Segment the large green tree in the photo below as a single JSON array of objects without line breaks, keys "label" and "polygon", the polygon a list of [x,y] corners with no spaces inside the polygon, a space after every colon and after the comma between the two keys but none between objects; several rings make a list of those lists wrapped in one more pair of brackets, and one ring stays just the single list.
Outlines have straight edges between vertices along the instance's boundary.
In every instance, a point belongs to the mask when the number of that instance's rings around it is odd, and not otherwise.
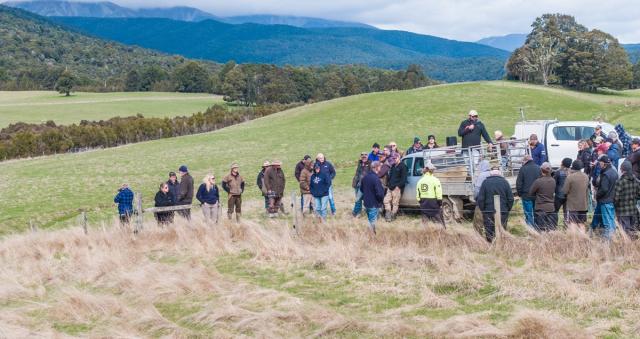
[{"label": "large green tree", "polygon": [[73,89],[76,84],[77,80],[76,76],[69,70],[65,69],[59,77],[55,85],[55,90],[62,94],[65,94],[65,96],[69,96]]},{"label": "large green tree", "polygon": [[210,92],[210,87],[209,74],[206,68],[196,62],[192,61],[176,68],[173,75],[174,80],[176,84],[176,90],[180,92],[201,93]]}]

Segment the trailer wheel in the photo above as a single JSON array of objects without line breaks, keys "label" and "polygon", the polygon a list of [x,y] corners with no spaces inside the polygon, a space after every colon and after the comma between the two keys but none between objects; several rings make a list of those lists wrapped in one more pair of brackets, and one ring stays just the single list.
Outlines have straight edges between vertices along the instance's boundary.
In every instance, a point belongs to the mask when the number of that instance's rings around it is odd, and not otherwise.
[{"label": "trailer wheel", "polygon": [[446,223],[452,223],[460,221],[462,217],[462,203],[461,199],[453,197],[444,197],[442,205],[442,211],[444,219]]}]

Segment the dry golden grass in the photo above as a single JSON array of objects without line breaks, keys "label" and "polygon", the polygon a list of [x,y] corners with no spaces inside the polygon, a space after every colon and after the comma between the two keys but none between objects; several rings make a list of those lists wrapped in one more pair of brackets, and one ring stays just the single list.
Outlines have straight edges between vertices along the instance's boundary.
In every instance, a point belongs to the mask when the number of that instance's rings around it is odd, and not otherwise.
[{"label": "dry golden grass", "polygon": [[364,221],[341,216],[324,224],[306,223],[295,233],[287,219],[269,220],[254,215],[239,224],[225,221],[215,226],[204,225],[196,209],[191,225],[183,222],[162,230],[149,222],[138,236],[117,226],[91,228],[86,236],[81,228],[13,235],[0,242],[0,336],[5,337],[211,337],[413,337],[584,338],[606,336],[634,337],[640,332],[640,247],[620,237],[608,245],[576,232],[520,237],[506,234],[492,247],[466,225],[451,225],[448,230],[422,228],[415,217],[402,217],[392,224],[380,222],[378,236],[369,235]]}]

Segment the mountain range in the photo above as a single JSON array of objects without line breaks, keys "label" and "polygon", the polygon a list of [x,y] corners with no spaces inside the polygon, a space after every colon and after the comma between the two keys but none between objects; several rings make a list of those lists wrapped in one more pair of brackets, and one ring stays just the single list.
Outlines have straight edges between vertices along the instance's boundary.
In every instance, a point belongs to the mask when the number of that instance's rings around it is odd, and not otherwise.
[{"label": "mountain range", "polygon": [[136,9],[124,7],[111,2],[104,1],[100,2],[83,2],[56,0],[40,0],[36,1],[9,1],[2,4],[4,5],[25,10],[43,16],[66,17],[126,18],[163,18],[175,20],[196,22],[211,19],[227,23],[235,24],[252,23],[268,25],[286,25],[307,28],[348,27],[375,28],[372,26],[360,23],[330,20],[307,17],[271,15],[254,15],[223,17],[216,16],[210,13],[195,8],[183,6],[173,7],[140,8]]},{"label": "mountain range", "polygon": [[231,60],[238,62],[302,65],[361,64],[376,67],[394,69],[404,68],[411,64],[420,64],[431,78],[449,82],[475,80],[498,79],[502,77],[509,52],[483,45],[406,32],[352,27],[316,28],[302,28],[283,25],[229,24],[213,20],[190,22],[153,18],[102,18],[56,17],[52,20],[97,37],[193,58],[224,62]]}]

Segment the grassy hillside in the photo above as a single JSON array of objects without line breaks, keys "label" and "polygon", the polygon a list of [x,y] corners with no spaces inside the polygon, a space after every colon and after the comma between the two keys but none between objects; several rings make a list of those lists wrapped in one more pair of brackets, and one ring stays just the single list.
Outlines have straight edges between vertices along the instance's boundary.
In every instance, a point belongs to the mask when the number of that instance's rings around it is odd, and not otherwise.
[{"label": "grassy hillside", "polygon": [[[150,204],[159,182],[165,179],[168,172],[185,163],[190,167],[197,183],[210,170],[219,176],[226,173],[230,164],[237,160],[248,180],[247,193],[254,197],[259,196],[253,180],[264,159],[282,159],[289,183],[286,191],[297,190],[292,178],[294,165],[303,155],[323,152],[337,167],[338,174],[336,182],[341,191],[348,192],[356,157],[360,151],[368,151],[374,141],[384,143],[394,140],[403,148],[408,148],[415,134],[424,138],[434,133],[441,143],[446,136],[456,135],[458,125],[470,109],[477,109],[489,130],[502,129],[509,135],[520,118],[518,108],[524,107],[529,119],[559,118],[565,120],[580,120],[601,117],[610,122],[623,122],[635,134],[640,134],[640,97],[635,93],[612,95],[595,95],[507,82],[488,82],[437,86],[408,91],[369,94],[338,99],[298,108],[211,133],[143,143],[98,151],[0,163],[0,200],[2,233],[24,229],[31,219],[40,227],[62,226],[77,215],[79,208],[91,209],[91,216],[113,214],[112,198],[120,183],[129,182],[135,190],[142,191],[146,204]],[[344,210],[350,202],[338,207]]]},{"label": "grassy hillside", "polygon": [[5,127],[11,123],[21,122],[30,123],[39,123],[52,120],[58,124],[66,124],[77,123],[83,120],[104,120],[117,116],[123,117],[141,114],[147,117],[170,117],[182,115],[188,115],[204,110],[216,103],[222,103],[222,97],[202,94],[168,93],[147,92],[141,93],[75,93],[70,97],[65,97],[55,92],[44,91],[0,92],[0,128]]},{"label": "grassy hillside", "polygon": [[[282,25],[261,25],[251,24],[233,25],[211,20],[194,23],[163,19],[91,18],[60,17],[57,21],[99,37],[194,58],[225,62],[232,59],[238,62],[302,65],[357,64],[397,69],[406,67],[410,64],[422,64],[429,77],[450,82],[466,80],[491,80],[501,78],[508,52],[483,45],[406,32],[360,28],[341,28],[307,29]],[[161,35],[154,32],[163,31]]]},{"label": "grassy hillside", "polygon": [[[0,89],[52,89],[60,73],[67,67],[78,77],[80,86],[98,87],[103,90],[112,90],[120,85],[129,70],[142,68],[148,65],[156,65],[166,70],[170,70],[188,61],[183,57],[166,55],[159,52],[90,37],[56,24],[43,17],[21,10],[0,5],[0,58]],[[216,68],[214,64],[206,63],[207,67]]]}]

